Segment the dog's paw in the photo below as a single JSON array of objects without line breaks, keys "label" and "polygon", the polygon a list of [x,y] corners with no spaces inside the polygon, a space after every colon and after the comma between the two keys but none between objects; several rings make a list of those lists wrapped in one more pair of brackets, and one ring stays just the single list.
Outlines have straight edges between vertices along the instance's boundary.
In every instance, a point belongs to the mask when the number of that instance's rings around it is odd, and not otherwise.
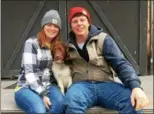
[{"label": "dog's paw", "polygon": [[63,91],[61,91],[63,96],[65,95],[65,92]]}]

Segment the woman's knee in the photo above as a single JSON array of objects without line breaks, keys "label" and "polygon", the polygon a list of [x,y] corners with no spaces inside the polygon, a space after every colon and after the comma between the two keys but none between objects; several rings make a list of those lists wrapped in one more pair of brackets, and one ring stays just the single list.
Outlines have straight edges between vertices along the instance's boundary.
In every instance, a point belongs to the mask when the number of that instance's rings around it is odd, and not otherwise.
[{"label": "woman's knee", "polygon": [[14,98],[15,96],[15,101],[18,107],[22,109],[24,112],[29,113],[33,113],[31,112],[36,113],[46,113],[46,109],[42,99],[40,98],[41,97],[29,89],[25,88],[24,88],[20,90],[16,92],[15,91],[15,95]]},{"label": "woman's knee", "polygon": [[40,103],[37,103],[37,105],[35,104],[31,107],[31,111],[29,112],[40,113],[46,113],[46,109],[44,104]]},{"label": "woman's knee", "polygon": [[[33,113],[31,112],[36,113],[46,113],[46,109],[44,104],[41,102],[37,102],[37,106],[36,103],[32,102],[28,102],[23,100],[15,98],[15,101],[18,107],[22,109],[24,112],[29,113]],[[22,102],[24,101],[24,103]]]}]

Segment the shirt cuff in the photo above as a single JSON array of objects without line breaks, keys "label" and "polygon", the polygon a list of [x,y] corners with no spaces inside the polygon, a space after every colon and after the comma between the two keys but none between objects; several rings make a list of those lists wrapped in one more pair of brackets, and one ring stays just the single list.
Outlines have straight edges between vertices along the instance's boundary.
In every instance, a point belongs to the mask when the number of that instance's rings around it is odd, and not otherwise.
[{"label": "shirt cuff", "polygon": [[143,91],[143,89],[138,81],[131,81],[129,84],[130,89],[139,88],[141,88]]},{"label": "shirt cuff", "polygon": [[49,92],[48,90],[45,90],[41,92],[40,95],[43,99],[44,96],[48,96]]}]

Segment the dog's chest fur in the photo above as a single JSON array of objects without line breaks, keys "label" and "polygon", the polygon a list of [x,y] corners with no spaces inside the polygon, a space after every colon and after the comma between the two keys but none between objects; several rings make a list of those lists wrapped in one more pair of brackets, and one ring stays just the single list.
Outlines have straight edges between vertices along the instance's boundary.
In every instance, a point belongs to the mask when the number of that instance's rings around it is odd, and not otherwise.
[{"label": "dog's chest fur", "polygon": [[63,84],[65,88],[67,87],[68,83],[68,82],[71,78],[71,72],[69,66],[63,63],[59,63],[53,62],[52,69],[54,75],[56,79],[56,80],[60,80]]}]

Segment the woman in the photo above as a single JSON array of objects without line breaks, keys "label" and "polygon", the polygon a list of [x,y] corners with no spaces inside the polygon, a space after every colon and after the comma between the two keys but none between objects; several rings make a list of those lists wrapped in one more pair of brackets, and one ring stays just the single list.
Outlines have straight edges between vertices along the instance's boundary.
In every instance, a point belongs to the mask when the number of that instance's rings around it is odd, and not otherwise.
[{"label": "woman", "polygon": [[[51,51],[53,44],[60,39],[61,19],[58,12],[55,10],[51,10],[47,12],[46,12],[42,19],[41,24],[41,29],[37,36],[38,37],[33,37],[26,40],[24,46],[24,48],[22,56],[21,71],[19,76],[17,85],[15,89],[15,99],[16,103],[24,112],[29,113],[44,113],[48,112],[55,113],[63,113],[63,108],[64,110],[63,103],[63,96],[59,89],[56,85],[54,79],[51,74],[50,70],[52,62],[52,58]],[[52,81],[52,86],[51,84]]]}]

